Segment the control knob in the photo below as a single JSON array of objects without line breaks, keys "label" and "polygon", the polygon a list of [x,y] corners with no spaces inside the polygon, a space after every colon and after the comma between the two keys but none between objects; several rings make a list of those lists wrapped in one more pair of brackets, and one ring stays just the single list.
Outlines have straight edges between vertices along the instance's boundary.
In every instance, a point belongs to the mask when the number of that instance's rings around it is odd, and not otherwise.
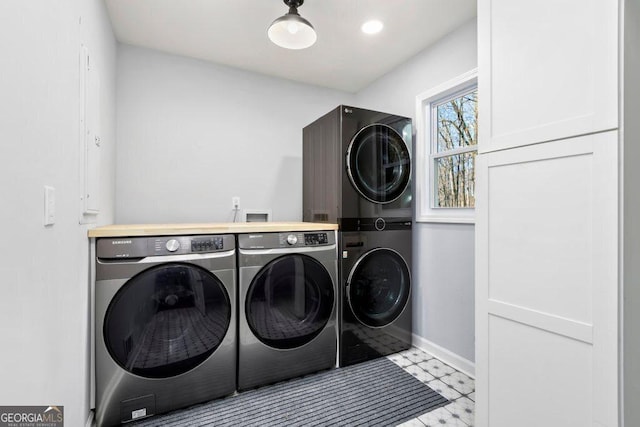
[{"label": "control knob", "polygon": [[180,248],[180,244],[178,240],[174,239],[170,239],[172,240],[168,240],[165,245],[166,249],[170,252],[174,252],[178,250]]},{"label": "control knob", "polygon": [[297,243],[298,239],[296,235],[295,234],[291,234],[287,236],[287,243],[290,245],[294,245]]}]

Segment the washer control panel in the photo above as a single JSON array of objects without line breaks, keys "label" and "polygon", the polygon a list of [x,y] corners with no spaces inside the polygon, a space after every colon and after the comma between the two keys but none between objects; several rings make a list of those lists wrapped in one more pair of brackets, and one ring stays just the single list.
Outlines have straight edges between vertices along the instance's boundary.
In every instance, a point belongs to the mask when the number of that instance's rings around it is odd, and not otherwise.
[{"label": "washer control panel", "polygon": [[191,241],[191,252],[207,252],[224,249],[223,237],[208,237],[206,238],[193,238]]},{"label": "washer control panel", "polygon": [[99,238],[96,242],[96,254],[98,258],[110,259],[127,258],[142,258],[148,256],[179,255],[182,254],[215,252],[225,250],[233,250],[235,247],[235,239],[233,235],[199,235],[195,236],[169,236],[147,237],[115,238]]},{"label": "washer control panel", "polygon": [[225,249],[224,240],[222,236],[182,236],[180,237],[159,237],[154,239],[154,255],[184,254],[193,253],[200,253],[213,252]]}]

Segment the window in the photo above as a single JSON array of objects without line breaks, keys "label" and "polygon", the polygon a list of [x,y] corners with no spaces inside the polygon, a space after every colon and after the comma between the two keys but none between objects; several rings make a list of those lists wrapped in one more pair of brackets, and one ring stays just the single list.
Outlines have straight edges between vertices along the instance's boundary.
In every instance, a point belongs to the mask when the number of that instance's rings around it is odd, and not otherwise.
[{"label": "window", "polygon": [[473,70],[420,95],[416,99],[417,110],[416,151],[417,166],[416,177],[417,207],[417,221],[430,222],[473,222],[475,201],[475,163],[477,151],[477,71]]},{"label": "window", "polygon": [[432,106],[432,117],[431,154],[431,160],[430,165],[433,169],[433,208],[467,208],[475,206],[474,190],[475,184],[475,158],[477,151],[477,87],[460,94],[457,94]]}]

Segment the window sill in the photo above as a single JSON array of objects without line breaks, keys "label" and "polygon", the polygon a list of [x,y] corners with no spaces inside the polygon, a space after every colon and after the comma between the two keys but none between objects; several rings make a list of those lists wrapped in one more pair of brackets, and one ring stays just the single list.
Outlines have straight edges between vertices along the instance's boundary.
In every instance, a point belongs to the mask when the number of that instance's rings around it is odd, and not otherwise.
[{"label": "window sill", "polygon": [[419,223],[442,223],[465,224],[475,224],[475,217],[467,216],[442,216],[425,215],[421,216],[417,216],[415,221]]}]

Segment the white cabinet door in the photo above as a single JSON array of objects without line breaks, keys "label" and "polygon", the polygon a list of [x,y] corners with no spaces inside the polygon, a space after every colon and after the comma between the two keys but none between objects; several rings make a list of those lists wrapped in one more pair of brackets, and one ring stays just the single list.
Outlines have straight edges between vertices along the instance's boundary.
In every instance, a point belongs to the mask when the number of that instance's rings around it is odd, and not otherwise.
[{"label": "white cabinet door", "polygon": [[505,0],[478,0],[479,40],[479,95],[480,153],[618,128],[618,0],[545,0],[541,1]]},{"label": "white cabinet door", "polygon": [[560,427],[617,426],[618,380],[618,271],[618,131],[611,131],[592,135],[478,155],[476,247],[476,358],[477,392],[476,425],[484,427],[523,427],[556,426]]}]

